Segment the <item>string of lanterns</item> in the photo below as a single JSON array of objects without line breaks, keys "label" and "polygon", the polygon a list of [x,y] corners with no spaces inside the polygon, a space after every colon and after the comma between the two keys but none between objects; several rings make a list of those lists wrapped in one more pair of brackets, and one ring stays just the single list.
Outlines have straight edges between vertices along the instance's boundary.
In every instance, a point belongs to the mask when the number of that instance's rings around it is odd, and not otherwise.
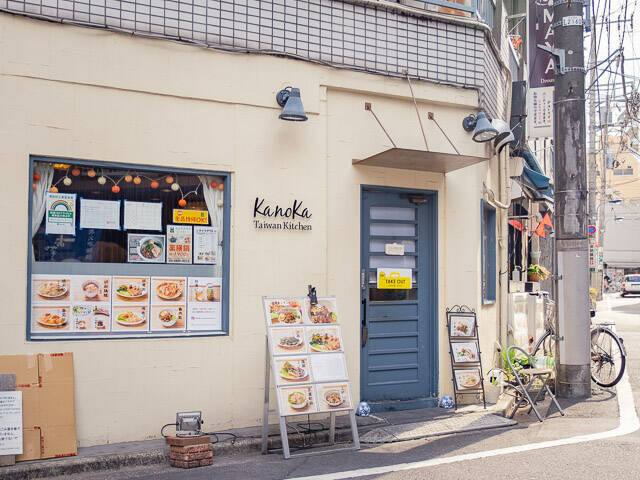
[{"label": "string of lanterns", "polygon": [[[190,195],[198,195],[199,184],[195,189],[185,193],[177,180],[177,176],[169,175],[163,175],[157,178],[153,178],[142,175],[134,175],[127,173],[117,180],[101,171],[97,179],[98,185],[105,185],[109,181],[114,184],[111,187],[112,193],[117,194],[121,189],[119,185],[123,180],[126,183],[132,183],[136,185],[141,185],[144,179],[150,182],[148,186],[152,189],[158,189],[162,180],[169,185],[172,191],[179,192],[181,197],[178,201],[179,207],[184,207],[188,204],[186,198]],[[72,177],[78,177],[82,174],[80,168],[61,164],[53,165],[60,170],[66,168],[65,176],[61,178],[57,181],[49,188],[49,192],[56,193],[59,191],[58,186],[61,183],[66,186],[71,186],[73,182]],[[94,178],[99,174],[94,168],[89,168],[86,172],[87,177]],[[223,183],[219,183],[215,181],[210,181],[211,188],[216,188],[220,191],[223,191]],[[41,178],[38,173],[33,173],[33,189],[35,192],[37,183]],[[222,203],[221,199],[218,203]]]}]

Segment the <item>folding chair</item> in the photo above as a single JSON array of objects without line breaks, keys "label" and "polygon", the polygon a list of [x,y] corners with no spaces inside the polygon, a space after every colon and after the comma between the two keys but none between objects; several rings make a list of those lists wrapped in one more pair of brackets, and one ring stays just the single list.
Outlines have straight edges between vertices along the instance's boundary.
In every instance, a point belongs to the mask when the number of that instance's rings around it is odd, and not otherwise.
[{"label": "folding chair", "polygon": [[[512,373],[513,371],[518,386],[513,386],[516,392],[516,400],[514,408],[508,418],[512,418],[520,407],[525,406],[528,402],[530,406],[528,413],[533,409],[539,421],[543,423],[543,419],[536,407],[537,402],[545,389],[563,417],[565,414],[548,385],[548,381],[553,376],[553,370],[550,368],[537,368],[535,362],[534,358],[523,349],[517,346],[510,346],[507,350],[507,362]],[[511,359],[511,351],[519,351],[528,359],[529,368],[523,368],[517,372]],[[535,393],[533,400],[530,394],[534,393],[532,389],[537,379],[543,384]],[[526,377],[526,385],[521,378],[521,376]]]}]

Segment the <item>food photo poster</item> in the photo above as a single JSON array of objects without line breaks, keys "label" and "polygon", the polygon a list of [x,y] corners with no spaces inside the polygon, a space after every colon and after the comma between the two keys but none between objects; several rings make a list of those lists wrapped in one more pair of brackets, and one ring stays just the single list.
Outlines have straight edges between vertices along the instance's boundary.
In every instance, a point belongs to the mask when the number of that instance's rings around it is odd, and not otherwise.
[{"label": "food photo poster", "polygon": [[455,378],[458,391],[459,390],[471,390],[480,389],[481,385],[481,376],[479,367],[478,368],[470,369],[455,370]]},{"label": "food photo poster", "polygon": [[128,253],[127,258],[129,263],[165,263],[165,235],[128,234]]},{"label": "food photo poster", "polygon": [[478,362],[479,358],[478,347],[476,342],[452,342],[451,345],[453,357],[455,363],[461,363]]},{"label": "food photo poster", "polygon": [[476,318],[475,315],[464,316],[460,315],[452,315],[450,318],[450,337],[474,337],[476,333],[475,330],[475,322]]}]

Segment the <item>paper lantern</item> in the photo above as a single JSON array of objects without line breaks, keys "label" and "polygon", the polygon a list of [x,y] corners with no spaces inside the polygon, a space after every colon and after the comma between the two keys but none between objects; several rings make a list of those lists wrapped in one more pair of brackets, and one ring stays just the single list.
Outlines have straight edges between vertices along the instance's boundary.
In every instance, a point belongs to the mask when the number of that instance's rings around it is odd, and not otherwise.
[{"label": "paper lantern", "polygon": [[217,187],[217,183],[216,181],[212,181],[210,184],[212,188],[216,188]]},{"label": "paper lantern", "polygon": [[224,204],[223,200],[221,199],[220,199],[216,202],[218,207],[221,208]]},{"label": "paper lantern", "polygon": [[165,179],[166,183],[169,184],[175,183],[174,182],[174,178],[171,176],[167,176]]},{"label": "paper lantern", "polygon": [[51,188],[50,186],[49,192],[53,193],[57,193],[58,192],[58,188],[56,186],[52,186]]},{"label": "paper lantern", "polygon": [[134,184],[139,185],[141,182],[142,181],[140,177],[138,176],[137,176],[133,178],[133,182]]},{"label": "paper lantern", "polygon": [[35,191],[37,187],[36,183],[33,183],[32,185],[33,191]]},{"label": "paper lantern", "polygon": [[120,191],[120,187],[117,185],[113,185],[111,189],[113,193],[119,193]]},{"label": "paper lantern", "polygon": [[171,189],[174,191],[178,191],[180,189],[180,185],[176,182],[171,184]]},{"label": "paper lantern", "polygon": [[34,172],[33,177],[34,182],[38,182],[40,179],[41,178],[39,174]]},{"label": "paper lantern", "polygon": [[81,172],[79,168],[74,168],[71,170],[71,174],[76,177],[80,175]]},{"label": "paper lantern", "polygon": [[155,180],[150,183],[150,187],[153,189],[157,189],[159,187],[159,183]]},{"label": "paper lantern", "polygon": [[92,169],[91,169],[87,171],[87,176],[91,178],[95,177],[96,175],[96,171]]},{"label": "paper lantern", "polygon": [[66,186],[70,186],[72,183],[72,179],[68,177],[65,177],[63,180],[63,184]]},{"label": "paper lantern", "polygon": [[187,204],[186,200],[183,198],[182,198],[178,201],[178,205],[181,207],[185,207]]},{"label": "paper lantern", "polygon": [[106,182],[106,178],[104,176],[100,176],[97,180],[100,185],[104,185]]},{"label": "paper lantern", "polygon": [[224,186],[222,183],[218,185],[218,187],[219,191],[223,191]]},{"label": "paper lantern", "polygon": [[133,179],[133,177],[131,175],[127,174],[124,178],[125,182],[130,183]]}]

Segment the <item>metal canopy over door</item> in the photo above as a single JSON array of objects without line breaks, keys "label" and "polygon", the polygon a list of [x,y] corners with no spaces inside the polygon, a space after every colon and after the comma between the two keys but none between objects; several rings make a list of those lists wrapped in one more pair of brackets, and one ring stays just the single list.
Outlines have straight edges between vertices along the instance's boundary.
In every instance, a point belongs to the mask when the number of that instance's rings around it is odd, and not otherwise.
[{"label": "metal canopy over door", "polygon": [[[380,403],[377,410],[386,409],[418,408],[437,404],[438,359],[437,354],[437,192],[396,189],[380,189],[366,187],[362,189],[361,215],[361,396],[364,401]],[[377,289],[377,268],[412,268],[411,289]],[[398,244],[405,246],[403,255],[386,255],[385,248],[387,244]]]}]

